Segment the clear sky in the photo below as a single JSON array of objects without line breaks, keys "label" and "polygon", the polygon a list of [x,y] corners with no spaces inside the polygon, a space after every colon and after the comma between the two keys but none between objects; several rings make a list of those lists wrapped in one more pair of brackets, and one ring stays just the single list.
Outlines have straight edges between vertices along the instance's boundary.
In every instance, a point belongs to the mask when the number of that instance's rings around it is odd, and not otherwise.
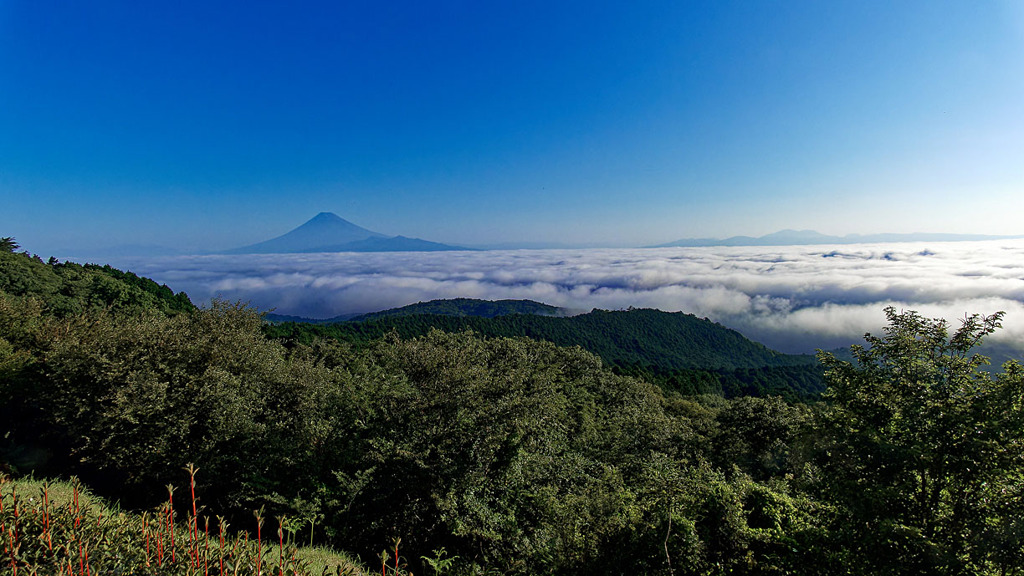
[{"label": "clear sky", "polygon": [[809,1],[449,2],[201,2],[1,0],[0,5],[0,233],[45,256],[70,247],[148,244],[219,250],[279,235],[326,210],[373,230],[465,245],[523,241],[641,245],[699,236],[760,235],[788,227],[832,234],[884,232],[1024,233],[1024,3],[1017,1]]}]

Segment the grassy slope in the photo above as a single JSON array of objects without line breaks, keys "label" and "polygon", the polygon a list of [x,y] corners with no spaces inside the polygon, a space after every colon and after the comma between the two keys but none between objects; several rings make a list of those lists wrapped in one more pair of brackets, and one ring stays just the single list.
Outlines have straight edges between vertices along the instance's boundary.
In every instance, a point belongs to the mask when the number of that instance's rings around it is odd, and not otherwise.
[{"label": "grassy slope", "polygon": [[[0,567],[0,573],[38,574],[65,573],[70,564],[72,574],[123,573],[173,575],[194,573],[193,562],[213,574],[220,574],[220,559],[223,551],[227,573],[234,573],[236,567],[246,574],[254,569],[257,549],[249,534],[231,532],[225,536],[223,549],[217,534],[216,518],[209,522],[200,512],[198,540],[190,535],[191,513],[179,501],[172,539],[160,537],[160,520],[167,517],[158,510],[148,514],[127,513],[95,496],[77,482],[41,480],[31,478],[11,479],[0,475],[0,548],[6,551]],[[359,576],[370,573],[362,564],[345,554],[323,547],[289,547],[285,544],[287,574],[303,575],[344,574]],[[277,562],[280,555],[275,527],[270,528],[271,520],[263,530],[264,542],[259,551],[263,561],[263,573],[277,573]],[[157,552],[158,541],[175,543],[174,561],[167,549]],[[211,532],[208,537],[202,532],[208,528]]]}]

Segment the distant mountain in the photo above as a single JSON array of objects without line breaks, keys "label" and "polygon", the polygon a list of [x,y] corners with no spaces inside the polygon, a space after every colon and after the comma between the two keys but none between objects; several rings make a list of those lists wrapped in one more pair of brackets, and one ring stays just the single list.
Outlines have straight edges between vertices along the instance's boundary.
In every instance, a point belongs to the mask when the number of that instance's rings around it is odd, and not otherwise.
[{"label": "distant mountain", "polygon": [[265,321],[272,323],[284,323],[289,322],[294,323],[317,324],[328,324],[348,321],[359,315],[357,314],[347,314],[325,319],[317,319],[290,315],[286,315],[271,313],[266,313],[264,316]]},{"label": "distant mountain", "polygon": [[542,316],[555,316],[560,314],[561,309],[553,306],[530,300],[514,300],[510,299],[493,301],[464,298],[441,299],[418,303],[398,308],[365,314],[349,318],[354,322],[365,322],[390,317],[411,316],[421,314],[462,317],[472,316],[486,318],[491,318],[513,314],[528,314]]},{"label": "distant mountain", "polygon": [[891,233],[860,235],[850,234],[843,236],[824,235],[812,230],[788,230],[788,229],[759,237],[737,236],[724,239],[702,238],[681,239],[676,241],[651,247],[655,248],[668,247],[746,246],[770,246],[871,243],[902,242],[944,242],[1012,239],[1024,238],[1024,236],[928,233],[917,233],[903,234]]},{"label": "distant mountain", "polygon": [[341,252],[345,251],[358,252],[388,252],[411,251],[419,252],[436,251],[451,251],[472,250],[468,248],[455,246],[414,238],[409,238],[402,235],[388,238],[382,238],[374,237],[338,245],[330,246],[314,250],[307,250],[307,252]]},{"label": "distant mountain", "polygon": [[316,216],[288,233],[260,243],[225,251],[230,254],[312,253],[317,252],[374,252],[466,250],[464,248],[401,236],[390,237],[361,227],[328,212],[321,212]]},{"label": "distant mountain", "polygon": [[513,314],[529,314],[541,316],[551,316],[566,315],[563,309],[531,300],[514,300],[510,299],[493,301],[467,298],[439,299],[424,302],[420,302],[397,308],[363,314],[346,314],[326,319],[318,319],[269,313],[264,316],[267,321],[273,323],[283,323],[287,322],[317,324],[328,324],[344,322],[368,322],[385,318],[421,315],[431,315],[461,317],[471,316],[489,318]]}]

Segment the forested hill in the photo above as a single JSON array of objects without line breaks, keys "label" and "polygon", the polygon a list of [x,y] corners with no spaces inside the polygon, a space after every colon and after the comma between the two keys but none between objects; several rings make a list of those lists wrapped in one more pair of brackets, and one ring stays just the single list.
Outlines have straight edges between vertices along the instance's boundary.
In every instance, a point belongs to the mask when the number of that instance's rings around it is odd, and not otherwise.
[{"label": "forested hill", "polygon": [[748,339],[738,332],[692,314],[664,312],[650,309],[632,309],[624,311],[595,311],[571,317],[517,313],[497,313],[546,306],[529,301],[487,301],[459,299],[431,301],[334,323],[281,322],[267,325],[264,330],[270,337],[309,344],[320,337],[364,344],[392,333],[404,339],[426,335],[433,329],[453,333],[469,330],[486,337],[522,337],[563,346],[578,346],[598,356],[616,372],[639,377],[657,385],[666,391],[689,395],[710,393],[728,397],[780,395],[790,399],[815,399],[824,389],[822,369],[814,356],[782,354]]},{"label": "forested hill", "polygon": [[349,319],[354,322],[365,322],[389,317],[423,315],[436,315],[466,317],[470,316],[488,318],[517,314],[547,316],[554,316],[560,313],[559,308],[531,300],[516,300],[510,299],[493,301],[467,298],[457,298],[453,299],[440,299],[417,303],[397,308],[360,315]]},{"label": "forested hill", "polygon": [[495,301],[466,298],[456,298],[454,299],[438,299],[425,302],[420,302],[397,308],[363,314],[345,314],[326,319],[317,319],[269,313],[264,316],[268,322],[277,323],[289,322],[315,324],[328,324],[351,321],[362,322],[395,316],[409,316],[423,314],[453,316],[473,316],[490,318],[513,314],[532,314],[546,316],[562,315],[562,309],[535,301],[524,299],[520,300],[508,299]]},{"label": "forested hill", "polygon": [[267,332],[278,337],[291,337],[307,342],[320,335],[352,341],[369,341],[393,332],[404,338],[424,335],[433,328],[448,332],[473,331],[489,337],[524,337],[551,342],[561,346],[579,346],[599,356],[612,366],[655,366],[665,369],[702,369],[713,370],[808,365],[817,362],[812,356],[782,354],[744,337],[738,332],[706,319],[683,313],[672,313],[649,309],[632,309],[624,311],[595,311],[571,317],[560,317],[520,314],[489,317],[430,314],[391,315],[386,313],[364,321],[352,321],[326,325],[285,323],[269,327]]},{"label": "forested hill", "polygon": [[168,314],[194,310],[195,307],[184,292],[175,293],[168,287],[130,272],[120,271],[108,265],[80,264],[58,261],[52,257],[45,263],[37,256],[17,251],[20,247],[10,238],[0,238],[0,292],[17,297],[31,297],[45,306],[50,314],[61,317],[94,310],[126,311],[133,310],[156,310]]}]

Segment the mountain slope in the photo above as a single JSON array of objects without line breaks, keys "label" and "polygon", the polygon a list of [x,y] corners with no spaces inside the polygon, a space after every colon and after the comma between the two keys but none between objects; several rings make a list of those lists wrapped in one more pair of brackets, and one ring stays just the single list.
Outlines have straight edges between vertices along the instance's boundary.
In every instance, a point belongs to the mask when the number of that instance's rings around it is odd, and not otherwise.
[{"label": "mountain slope", "polygon": [[434,328],[449,332],[471,330],[490,337],[522,337],[549,341],[561,346],[580,346],[598,355],[612,366],[656,366],[666,369],[732,369],[814,364],[812,356],[783,354],[748,339],[738,332],[713,322],[680,312],[672,313],[648,309],[632,309],[627,311],[597,311],[570,317],[561,317],[514,313],[490,317],[428,313],[405,313],[393,311],[372,314],[335,324],[283,324],[269,328],[275,336],[308,338],[326,336],[353,341],[368,341],[393,332],[404,338],[422,336]]},{"label": "mountain slope", "polygon": [[0,298],[31,299],[41,303],[54,317],[65,317],[92,310],[119,313],[127,311],[154,310],[170,315],[194,310],[195,307],[184,292],[175,293],[168,287],[152,280],[113,268],[109,265],[79,264],[52,259],[46,263],[36,256],[23,252],[19,253],[0,247]]},{"label": "mountain slope", "polygon": [[228,251],[228,253],[286,253],[315,251],[316,248],[343,244],[373,238],[385,238],[385,235],[363,228],[339,217],[332,213],[322,212],[300,226],[281,236],[262,242]]},{"label": "mountain slope", "polygon": [[342,252],[438,251],[451,250],[464,250],[464,248],[452,246],[420,239],[401,236],[390,237],[383,234],[360,227],[332,213],[322,212],[300,226],[281,236],[262,242],[226,251],[229,254],[264,254],[287,253]]},{"label": "mountain slope", "polygon": [[366,322],[389,317],[423,315],[438,315],[464,317],[468,316],[490,318],[513,314],[526,314],[544,316],[555,316],[560,312],[559,308],[531,300],[513,300],[509,299],[494,301],[464,298],[442,299],[421,302],[398,308],[365,314],[354,317],[348,320],[355,322]]},{"label": "mountain slope", "polygon": [[620,311],[595,310],[587,314],[565,317],[518,313],[531,305],[546,306],[528,301],[515,301],[509,314],[498,315],[506,304],[466,299],[434,301],[376,313],[333,324],[279,323],[265,325],[267,335],[286,341],[310,343],[317,338],[333,338],[362,345],[393,333],[403,339],[422,337],[435,330],[452,333],[470,330],[486,337],[516,337],[547,341],[566,347],[578,346],[597,355],[616,372],[639,377],[659,386],[665,391],[687,395],[716,394],[728,397],[781,395],[793,400],[817,398],[824,388],[822,368],[814,356],[783,354],[749,340],[736,331],[689,314],[643,309]]},{"label": "mountain slope", "polygon": [[403,251],[418,252],[451,251],[469,250],[470,249],[414,238],[410,238],[403,236],[393,237],[373,237],[337,245],[323,246],[304,252],[396,252]]}]

